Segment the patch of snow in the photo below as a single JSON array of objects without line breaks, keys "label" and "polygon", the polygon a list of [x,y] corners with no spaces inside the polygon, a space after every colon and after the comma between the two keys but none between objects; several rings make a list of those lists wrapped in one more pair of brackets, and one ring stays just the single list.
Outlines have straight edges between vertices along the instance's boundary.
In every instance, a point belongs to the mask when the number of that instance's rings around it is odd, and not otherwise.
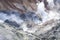
[{"label": "patch of snow", "polygon": [[28,27],[27,29],[27,25],[28,24],[24,23],[20,26],[22,27],[24,31],[27,31]]},{"label": "patch of snow", "polygon": [[44,3],[42,2],[38,3],[37,4],[37,10],[36,14],[40,15],[42,18],[43,22],[45,22],[47,20],[48,16],[48,14],[45,10]]},{"label": "patch of snow", "polygon": [[52,8],[54,7],[54,0],[47,0],[49,7]]}]

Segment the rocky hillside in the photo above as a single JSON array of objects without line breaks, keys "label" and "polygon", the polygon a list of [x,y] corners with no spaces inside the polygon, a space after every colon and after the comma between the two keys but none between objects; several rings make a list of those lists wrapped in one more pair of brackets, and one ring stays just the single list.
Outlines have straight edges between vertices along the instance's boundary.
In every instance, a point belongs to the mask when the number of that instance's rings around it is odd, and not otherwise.
[{"label": "rocky hillside", "polygon": [[[27,7],[26,5],[27,9],[26,12],[23,13],[16,10],[7,10],[9,9],[3,10],[5,8],[3,7],[1,11],[0,9],[0,40],[60,40],[60,2],[59,4],[60,1],[58,0],[49,0],[45,1],[47,0],[43,1],[45,0],[40,0],[39,2],[38,0],[36,4],[33,2],[35,1],[31,2],[34,3],[33,5],[33,8],[36,6],[36,10],[35,11],[30,9],[31,6],[29,6]],[[17,4],[13,3],[16,5],[19,5]],[[21,8],[20,6],[22,5],[19,6],[17,6]],[[47,2],[47,6],[46,4]],[[34,5],[35,4],[36,5],[34,6]],[[2,2],[3,2],[3,1],[2,0]],[[25,0],[25,2],[26,2],[26,1]],[[1,5],[2,5],[2,4],[1,3]],[[46,5],[46,6],[45,7],[45,5]],[[22,8],[23,9],[23,6]],[[32,1],[32,0],[31,0],[31,1]]]}]

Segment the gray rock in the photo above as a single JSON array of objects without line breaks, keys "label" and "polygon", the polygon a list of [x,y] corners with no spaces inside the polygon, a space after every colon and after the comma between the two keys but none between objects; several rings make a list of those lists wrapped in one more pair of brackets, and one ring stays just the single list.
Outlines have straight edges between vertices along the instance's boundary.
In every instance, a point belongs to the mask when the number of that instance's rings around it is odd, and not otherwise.
[{"label": "gray rock", "polygon": [[5,20],[5,23],[7,23],[12,26],[19,27],[20,27],[20,25],[13,21]]}]

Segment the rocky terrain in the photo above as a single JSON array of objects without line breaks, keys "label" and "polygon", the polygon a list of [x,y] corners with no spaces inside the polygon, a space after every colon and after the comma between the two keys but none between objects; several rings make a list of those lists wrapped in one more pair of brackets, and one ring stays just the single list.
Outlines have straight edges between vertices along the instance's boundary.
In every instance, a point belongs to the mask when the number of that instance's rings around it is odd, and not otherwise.
[{"label": "rocky terrain", "polygon": [[[48,4],[48,6],[46,6],[50,9],[49,10],[45,9],[44,4],[43,2],[39,2],[35,5],[37,5],[37,11],[28,11],[24,13],[21,13],[17,11],[9,10],[0,10],[0,40],[60,40],[60,2],[59,4],[60,1],[58,0],[47,0]],[[29,8],[28,10],[30,10]]]}]

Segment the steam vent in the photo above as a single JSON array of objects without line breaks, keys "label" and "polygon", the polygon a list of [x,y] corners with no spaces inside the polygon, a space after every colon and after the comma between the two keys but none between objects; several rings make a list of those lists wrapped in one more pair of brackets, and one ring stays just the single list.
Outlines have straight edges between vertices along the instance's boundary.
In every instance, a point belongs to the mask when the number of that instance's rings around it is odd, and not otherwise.
[{"label": "steam vent", "polygon": [[0,40],[60,40],[60,0],[0,0]]}]

